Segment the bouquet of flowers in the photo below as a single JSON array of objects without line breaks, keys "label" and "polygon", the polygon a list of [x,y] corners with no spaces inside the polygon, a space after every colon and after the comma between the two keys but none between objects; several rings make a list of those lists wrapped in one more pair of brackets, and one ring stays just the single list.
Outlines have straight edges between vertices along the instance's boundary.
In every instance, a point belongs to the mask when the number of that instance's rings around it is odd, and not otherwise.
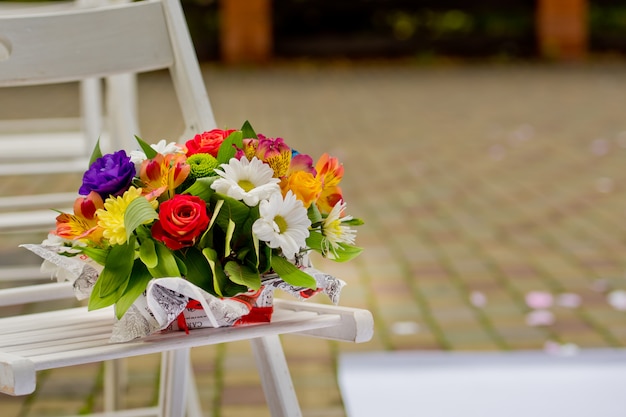
[{"label": "bouquet of flowers", "polygon": [[271,289],[280,288],[304,299],[320,291],[325,292],[337,303],[342,282],[314,269],[306,256],[311,250],[336,261],[349,261],[362,251],[354,245],[356,231],[352,228],[363,223],[348,215],[339,184],[343,175],[343,167],[337,159],[324,153],[315,164],[311,157],[291,149],[282,138],[269,138],[255,132],[247,121],[240,130],[213,130],[197,135],[183,145],[162,141],[152,146],[137,137],[140,150],[127,154],[122,150],[104,155],[96,145],[71,213],[59,213],[56,228],[41,245],[23,245],[53,264],[57,276],[73,280],[77,295],[89,296],[88,308],[92,310],[114,305],[117,317],[126,329],[116,340],[126,340],[179,324],[183,312],[202,310],[211,326],[232,325],[245,320],[255,307],[271,307]]}]

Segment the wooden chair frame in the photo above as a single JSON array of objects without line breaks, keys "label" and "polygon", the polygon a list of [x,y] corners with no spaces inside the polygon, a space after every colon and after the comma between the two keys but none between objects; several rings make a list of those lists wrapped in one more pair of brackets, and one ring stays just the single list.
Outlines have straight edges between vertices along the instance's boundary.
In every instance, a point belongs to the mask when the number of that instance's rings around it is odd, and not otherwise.
[{"label": "wooden chair frame", "polygon": [[[192,347],[247,339],[251,341],[271,414],[276,417],[297,417],[301,414],[279,338],[280,334],[289,333],[363,343],[371,338],[373,330],[372,316],[368,311],[309,303],[276,300],[273,323],[231,328],[193,330],[189,336],[179,332],[154,335],[144,339],[121,344],[108,343],[115,316],[110,309],[87,312],[85,308],[61,310],[0,319],[0,392],[12,395],[27,395],[36,389],[36,371],[47,369],[128,357],[164,351],[160,402],[156,410],[139,410],[124,412],[124,416],[154,413],[161,417],[180,417],[185,415],[189,368],[189,351]],[[147,0],[141,2],[96,8],[36,14],[0,16],[0,86],[36,85],[164,69],[169,69],[186,126],[182,138],[216,127],[208,97],[179,0]]]}]

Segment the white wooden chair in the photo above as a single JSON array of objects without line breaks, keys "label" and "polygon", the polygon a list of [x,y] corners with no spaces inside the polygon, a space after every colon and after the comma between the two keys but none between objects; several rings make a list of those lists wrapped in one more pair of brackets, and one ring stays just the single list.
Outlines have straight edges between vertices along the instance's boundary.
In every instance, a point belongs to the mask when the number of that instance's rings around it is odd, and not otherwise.
[{"label": "white wooden chair", "polygon": [[[363,343],[371,338],[373,326],[371,314],[365,310],[326,306],[317,304],[276,300],[273,323],[245,327],[193,330],[189,336],[182,333],[158,334],[142,340],[121,344],[108,343],[114,318],[110,309],[87,312],[84,308],[55,311],[0,319],[0,391],[12,395],[25,395],[33,392],[36,385],[36,371],[40,370],[127,357],[156,352],[165,352],[162,369],[162,389],[157,410],[140,410],[122,415],[144,415],[149,411],[163,417],[179,417],[184,416],[188,383],[189,351],[190,347],[247,339],[251,341],[269,406],[273,416],[297,416],[301,415],[279,338],[279,334],[292,333]],[[0,16],[0,86],[34,85],[163,69],[168,69],[172,77],[186,127],[183,138],[215,127],[215,122],[180,4],[177,0],[149,0],[130,4],[39,14]],[[16,290],[0,290],[10,299],[17,299]]]},{"label": "white wooden chair", "polygon": [[[139,134],[136,107],[136,74],[127,73],[113,75],[103,78],[92,77],[78,80],[79,113],[76,117],[0,119],[0,147],[13,150],[0,154],[0,178],[7,180],[11,177],[18,176],[28,179],[28,184],[39,183],[42,175],[66,173],[80,173],[86,169],[91,151],[99,137],[111,149],[128,149],[134,135]],[[76,196],[76,192],[47,192],[44,187],[33,187],[38,189],[36,193],[20,191],[16,194],[3,192],[0,198],[0,232],[13,232],[37,230],[46,231],[54,227],[55,213],[49,208],[56,207],[63,208],[71,206]],[[75,0],[48,2],[0,2],[0,14],[5,16],[56,12],[115,3],[123,3],[129,0]],[[17,281],[44,278],[37,264],[20,264],[0,265],[0,281]],[[107,106],[104,112],[103,103]]]},{"label": "white wooden chair", "polygon": [[[141,340],[118,344],[109,343],[115,313],[110,308],[89,312],[83,307],[12,317],[0,318],[0,392],[11,395],[28,395],[36,389],[36,371],[155,353],[164,353],[162,361],[159,404],[155,407],[107,412],[105,416],[136,417],[144,416],[173,417],[184,416],[187,404],[197,407],[198,400],[189,401],[188,395],[198,396],[189,377],[189,348],[250,339],[271,416],[296,417],[301,414],[279,337],[280,334],[293,334],[359,343],[369,341],[373,333],[372,315],[366,310],[282,300],[275,300],[275,310],[271,323],[232,328],[193,329],[188,336],[183,332],[157,334]],[[65,298],[73,294],[69,283],[55,283],[0,290],[0,307],[21,303]],[[48,288],[48,298],[41,298],[41,286]],[[201,411],[197,409],[187,415],[201,416]]]}]

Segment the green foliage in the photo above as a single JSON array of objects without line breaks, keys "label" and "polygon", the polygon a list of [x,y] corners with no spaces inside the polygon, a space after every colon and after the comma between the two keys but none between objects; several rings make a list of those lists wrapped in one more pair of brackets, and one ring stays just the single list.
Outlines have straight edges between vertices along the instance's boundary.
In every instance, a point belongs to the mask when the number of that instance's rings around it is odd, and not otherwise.
[{"label": "green foliage", "polygon": [[145,291],[148,284],[152,277],[144,264],[137,260],[133,263],[133,268],[126,288],[122,295],[115,304],[116,317],[120,319],[140,295]]},{"label": "green foliage", "polygon": [[155,157],[158,153],[157,151],[139,137],[135,135],[135,138],[142,150],[145,154],[147,158],[147,159],[151,159]]},{"label": "green foliage", "polygon": [[261,283],[260,277],[258,271],[244,265],[242,265],[234,261],[228,261],[224,268],[225,272],[228,273],[229,279],[235,283],[256,290],[260,289]]},{"label": "green foliage", "polygon": [[206,257],[196,248],[192,247],[185,250],[186,251],[181,251],[181,256],[185,263],[187,268],[187,272],[185,276],[186,279],[195,285],[211,293],[214,293],[213,274],[212,269]]},{"label": "green foliage", "polygon": [[147,267],[152,277],[156,278],[169,277],[178,277],[182,276],[175,257],[173,253],[161,242],[155,241],[156,255],[158,259],[158,264],[154,267]]},{"label": "green foliage", "polygon": [[257,139],[258,137],[256,133],[249,122],[249,121],[246,120],[241,128],[243,139],[247,139],[249,138],[253,139]]},{"label": "green foliage", "polygon": [[107,257],[110,251],[110,248],[102,249],[104,248],[88,247],[80,247],[81,252],[90,258],[97,263],[103,266],[105,265]]},{"label": "green foliage", "polygon": [[243,144],[243,136],[241,131],[235,131],[228,136],[220,146],[217,156],[218,163],[228,163],[229,160],[235,156],[237,148],[242,148]]},{"label": "green foliage", "polygon": [[102,157],[103,155],[100,146],[100,139],[98,139],[90,157],[89,162],[89,166],[91,166],[97,159]]},{"label": "green foliage", "polygon": [[316,290],[317,284],[314,278],[299,269],[294,265],[284,258],[280,256],[272,256],[271,261],[271,265],[275,272],[286,282],[297,287],[305,287]]},{"label": "green foliage", "polygon": [[89,310],[92,310],[106,307],[115,303],[124,293],[128,284],[133,267],[134,255],[135,238],[131,237],[129,241],[122,245],[116,245],[112,246],[106,260],[104,269],[100,274],[90,296],[88,306]]},{"label": "green foliage", "polygon": [[126,231],[127,240],[140,225],[148,223],[159,218],[158,214],[147,199],[139,197],[132,200],[126,209],[124,216],[124,223]]}]

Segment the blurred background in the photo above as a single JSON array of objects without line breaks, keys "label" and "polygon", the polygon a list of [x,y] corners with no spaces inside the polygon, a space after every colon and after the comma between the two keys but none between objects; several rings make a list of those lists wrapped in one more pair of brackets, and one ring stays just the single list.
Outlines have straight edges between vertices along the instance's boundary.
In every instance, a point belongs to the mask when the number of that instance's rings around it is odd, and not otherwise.
[{"label": "blurred background", "polygon": [[423,62],[437,58],[503,61],[543,58],[578,59],[591,52],[594,56],[621,55],[625,50],[626,4],[613,0],[520,0],[498,1],[491,0],[468,2],[451,0],[441,1],[417,0],[253,0],[248,2],[233,0],[184,0],[184,5],[199,57],[204,60],[223,60],[227,62],[239,62],[247,60],[310,58],[383,59],[400,58]]},{"label": "blurred background", "polygon": [[[341,356],[363,352],[517,351],[531,350],[566,356],[597,348],[623,348],[626,343],[626,121],[623,110],[626,106],[626,2],[603,0],[467,1],[385,0],[182,0],[213,108],[220,128],[238,127],[248,118],[258,132],[284,138],[290,145],[317,158],[324,151],[341,158],[346,168],[342,184],[350,213],[366,221],[358,230],[357,243],[366,249],[360,257],[343,265],[316,258],[317,267],[347,281],[340,304],[370,309],[377,320],[373,342],[353,345],[286,337],[283,341],[304,416],[347,416],[337,376]],[[247,343],[194,350],[194,364],[205,412],[219,417],[268,415]],[[28,399],[0,397],[3,415],[25,417],[73,413],[101,408],[101,369],[95,365],[50,374],[40,381],[38,393]],[[138,113],[141,135],[147,142],[177,138],[183,126],[168,76],[159,72],[138,75]],[[77,85],[0,90],[0,118],[63,116],[78,112]],[[155,399],[158,357],[132,361],[125,403],[138,406]],[[17,244],[39,241],[46,232],[0,234],[2,261],[29,258]],[[67,176],[38,184],[49,191],[75,191],[81,176]],[[20,177],[0,182],[0,192],[28,189]],[[38,306],[23,306],[23,311],[37,311]]]},{"label": "blurred background", "polygon": [[[626,51],[626,4],[618,0],[486,0],[471,2],[452,0],[438,1],[427,0],[182,0],[198,56],[203,61],[238,63],[291,59],[404,59],[427,63],[435,58],[504,61],[544,58],[553,59],[575,59],[590,54],[595,57],[620,56]],[[24,3],[37,3],[41,0],[23,0]]]}]

